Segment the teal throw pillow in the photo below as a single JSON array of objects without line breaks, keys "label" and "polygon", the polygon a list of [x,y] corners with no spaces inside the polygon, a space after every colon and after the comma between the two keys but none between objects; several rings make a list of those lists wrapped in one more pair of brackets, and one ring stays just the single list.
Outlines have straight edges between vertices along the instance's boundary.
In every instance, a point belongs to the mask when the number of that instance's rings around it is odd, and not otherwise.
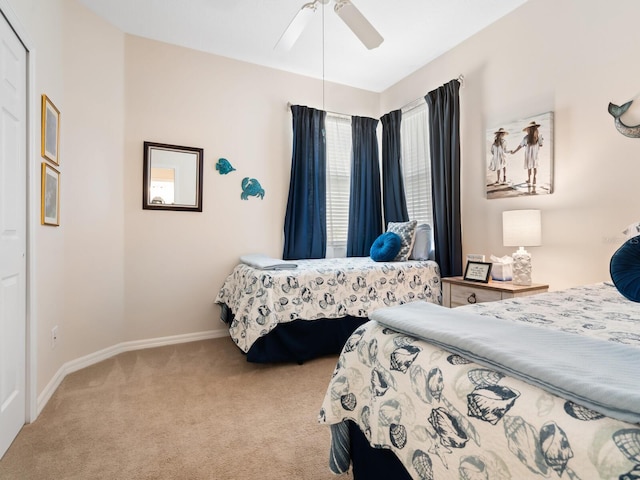
[{"label": "teal throw pillow", "polygon": [[370,257],[377,262],[385,262],[394,260],[400,250],[402,243],[400,236],[392,232],[386,232],[377,237],[370,249]]}]

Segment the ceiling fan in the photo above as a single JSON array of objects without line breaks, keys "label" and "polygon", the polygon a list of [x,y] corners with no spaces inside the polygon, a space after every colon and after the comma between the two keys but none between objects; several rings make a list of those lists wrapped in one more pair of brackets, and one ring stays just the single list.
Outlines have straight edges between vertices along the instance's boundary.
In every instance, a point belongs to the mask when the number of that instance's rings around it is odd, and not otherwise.
[{"label": "ceiling fan", "polygon": [[[378,47],[382,43],[384,39],[356,7],[352,4],[350,0],[335,0],[334,11],[345,23],[368,49],[373,49]],[[289,50],[295,43],[310,21],[320,4],[324,5],[328,4],[331,0],[315,0],[303,5],[289,24],[274,47],[274,49],[281,50]]]}]

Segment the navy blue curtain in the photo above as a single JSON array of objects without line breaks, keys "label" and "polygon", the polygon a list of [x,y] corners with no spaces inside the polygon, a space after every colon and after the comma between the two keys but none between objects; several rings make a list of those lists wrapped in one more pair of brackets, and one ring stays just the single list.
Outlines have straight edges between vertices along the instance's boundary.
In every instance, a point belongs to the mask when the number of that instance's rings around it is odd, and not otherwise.
[{"label": "navy blue curtain", "polygon": [[376,128],[378,123],[376,119],[352,116],[352,157],[347,252],[348,257],[361,256],[369,256],[371,246],[377,237],[383,232],[381,198],[379,155]]},{"label": "navy blue curtain", "polygon": [[429,108],[429,124],[432,179],[432,192],[434,227],[435,260],[439,265],[442,277],[462,275],[462,251],[460,201],[460,115],[459,94],[460,82],[453,80],[424,96]]},{"label": "navy blue curtain", "polygon": [[384,218],[386,223],[391,222],[405,222],[409,220],[404,191],[403,179],[401,165],[401,138],[400,129],[402,114],[401,110],[395,110],[381,117],[382,129],[382,166]]},{"label": "navy blue curtain", "polygon": [[303,106],[295,105],[291,107],[293,120],[293,147],[289,193],[285,217],[283,259],[288,260],[299,259],[324,258],[326,251],[326,155],[325,122],[326,112]]}]

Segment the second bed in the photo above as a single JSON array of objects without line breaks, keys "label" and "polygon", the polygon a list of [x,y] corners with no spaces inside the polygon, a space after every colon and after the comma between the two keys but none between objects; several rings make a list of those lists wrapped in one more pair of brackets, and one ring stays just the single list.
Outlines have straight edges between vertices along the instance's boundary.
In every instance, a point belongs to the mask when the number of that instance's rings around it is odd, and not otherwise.
[{"label": "second bed", "polygon": [[229,327],[230,335],[241,351],[247,354],[247,360],[260,363],[290,361],[301,362],[327,354],[339,353],[350,334],[368,319],[369,314],[379,308],[407,303],[420,300],[441,305],[442,298],[439,267],[434,261],[376,262],[367,257],[295,260],[295,268],[278,270],[258,269],[243,263],[238,264],[226,279],[215,300],[221,307],[221,318]]}]

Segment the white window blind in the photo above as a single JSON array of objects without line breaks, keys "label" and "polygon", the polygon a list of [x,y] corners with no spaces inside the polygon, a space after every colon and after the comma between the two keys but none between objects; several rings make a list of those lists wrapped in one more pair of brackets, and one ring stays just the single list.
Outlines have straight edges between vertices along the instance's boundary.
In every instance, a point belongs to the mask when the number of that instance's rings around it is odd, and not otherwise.
[{"label": "white window blind", "polygon": [[327,159],[326,191],[327,250],[326,257],[346,257],[346,252],[348,229],[349,203],[350,189],[350,175],[352,142],[351,121],[350,117],[327,113],[325,121]]},{"label": "white window blind", "polygon": [[433,227],[433,223],[431,183],[431,174],[428,131],[428,107],[425,101],[402,110],[401,133],[401,149],[403,180],[408,213],[410,220],[417,220],[418,224],[427,223]]}]

